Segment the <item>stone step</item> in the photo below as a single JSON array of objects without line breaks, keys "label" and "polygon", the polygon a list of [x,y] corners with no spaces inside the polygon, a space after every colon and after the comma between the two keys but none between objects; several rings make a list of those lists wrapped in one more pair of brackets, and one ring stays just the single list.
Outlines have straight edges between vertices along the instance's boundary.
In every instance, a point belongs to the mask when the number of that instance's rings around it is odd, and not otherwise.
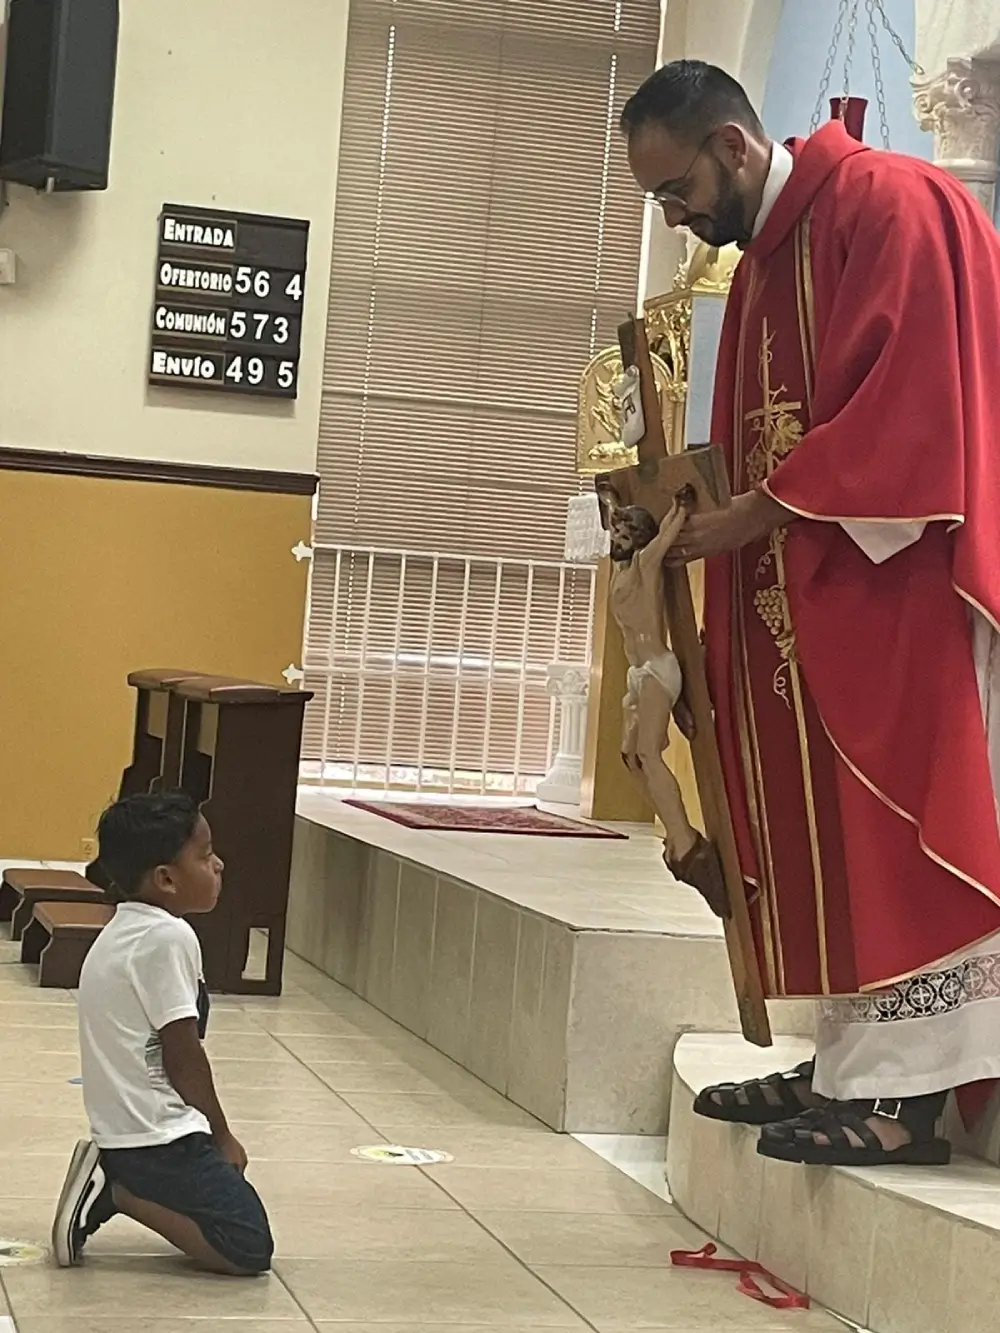
[{"label": "stone step", "polygon": [[[676,881],[662,865],[662,842],[649,826],[626,825],[627,841],[413,830],[340,801],[328,793],[302,790],[298,800],[286,945],[557,1131],[661,1136],[667,1128],[672,1047],[682,1031],[739,1029],[721,926],[692,888]],[[812,1031],[812,1005],[785,1002],[772,1008],[779,1032]]]},{"label": "stone step", "polygon": [[757,1260],[777,1276],[845,1318],[875,1333],[974,1333],[1000,1326],[1000,1170],[991,1163],[960,1155],[946,1168],[805,1168],[760,1157],[756,1152],[758,1130],[715,1122],[694,1115],[691,1106],[695,1092],[712,1083],[743,1080],[794,1066],[813,1052],[807,1040],[779,1039],[769,1051],[752,1047],[734,1034],[687,1034],[675,1044],[667,1173],[669,1189],[677,1206],[700,1227],[740,1256]]}]

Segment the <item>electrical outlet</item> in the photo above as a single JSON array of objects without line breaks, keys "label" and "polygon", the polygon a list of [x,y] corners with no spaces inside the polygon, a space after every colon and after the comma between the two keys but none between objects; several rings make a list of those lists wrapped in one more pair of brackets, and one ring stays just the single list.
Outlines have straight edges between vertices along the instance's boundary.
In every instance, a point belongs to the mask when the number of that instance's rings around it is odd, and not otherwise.
[{"label": "electrical outlet", "polygon": [[97,840],[91,837],[86,837],[81,840],[81,851],[82,857],[85,861],[90,862],[96,859],[98,851]]},{"label": "electrical outlet", "polygon": [[13,285],[16,281],[16,256],[14,251],[10,249],[0,248],[0,285]]}]

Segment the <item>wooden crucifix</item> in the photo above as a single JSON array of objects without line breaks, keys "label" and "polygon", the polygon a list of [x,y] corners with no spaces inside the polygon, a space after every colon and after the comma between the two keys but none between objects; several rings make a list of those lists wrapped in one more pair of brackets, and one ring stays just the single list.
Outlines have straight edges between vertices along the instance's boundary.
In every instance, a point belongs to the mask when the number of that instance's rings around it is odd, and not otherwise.
[{"label": "wooden crucifix", "polygon": [[[632,318],[618,329],[624,367],[637,369],[644,430],[637,446],[638,464],[595,477],[605,523],[609,523],[609,501],[619,509],[633,506],[649,515],[648,553],[657,563],[655,583],[637,569],[624,596],[635,610],[634,646],[646,638],[646,651],[632,652],[620,608],[616,612],[614,579],[612,585],[612,611],[623,630],[632,669],[625,713],[633,702],[641,726],[640,691],[661,696],[652,709],[670,708],[681,692],[696,781],[707,838],[691,831],[676,784],[646,741],[646,765],[661,769],[663,799],[655,803],[667,833],[665,861],[677,871],[677,862],[671,859],[671,839],[688,833],[690,878],[724,919],[725,935],[743,1035],[761,1047],[771,1045],[771,1034],[715,732],[704,658],[687,569],[662,564],[664,542],[670,542],[679,523],[675,508],[679,503],[688,514],[729,506],[729,484],[721,448],[715,445],[697,446],[675,454],[667,453],[661,406],[655,383],[644,321]],[[643,636],[641,600],[652,586],[662,600],[670,651],[658,657],[653,633]],[[630,767],[629,723],[626,716],[623,756]],[[666,719],[659,749],[665,744]],[[640,550],[634,560],[641,562],[645,552]],[[674,512],[672,524],[663,522]]]}]

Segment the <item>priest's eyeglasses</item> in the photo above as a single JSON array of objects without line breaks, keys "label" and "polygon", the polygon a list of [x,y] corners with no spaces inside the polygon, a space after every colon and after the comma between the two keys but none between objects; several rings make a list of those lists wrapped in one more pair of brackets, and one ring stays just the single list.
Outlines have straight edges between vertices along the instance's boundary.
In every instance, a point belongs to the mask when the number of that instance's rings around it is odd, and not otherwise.
[{"label": "priest's eyeglasses", "polygon": [[645,193],[643,197],[645,202],[660,207],[674,207],[687,208],[687,195],[691,173],[715,136],[717,130],[712,130],[701,143],[684,174],[675,180],[666,182],[655,190]]}]

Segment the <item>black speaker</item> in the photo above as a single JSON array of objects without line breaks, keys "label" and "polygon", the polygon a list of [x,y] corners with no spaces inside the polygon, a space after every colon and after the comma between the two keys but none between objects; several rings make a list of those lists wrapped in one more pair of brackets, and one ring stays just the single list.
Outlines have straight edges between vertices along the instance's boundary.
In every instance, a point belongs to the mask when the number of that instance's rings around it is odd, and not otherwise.
[{"label": "black speaker", "polygon": [[0,126],[0,178],[43,189],[82,190],[107,188],[119,18],[117,0],[10,0],[3,110]]}]

